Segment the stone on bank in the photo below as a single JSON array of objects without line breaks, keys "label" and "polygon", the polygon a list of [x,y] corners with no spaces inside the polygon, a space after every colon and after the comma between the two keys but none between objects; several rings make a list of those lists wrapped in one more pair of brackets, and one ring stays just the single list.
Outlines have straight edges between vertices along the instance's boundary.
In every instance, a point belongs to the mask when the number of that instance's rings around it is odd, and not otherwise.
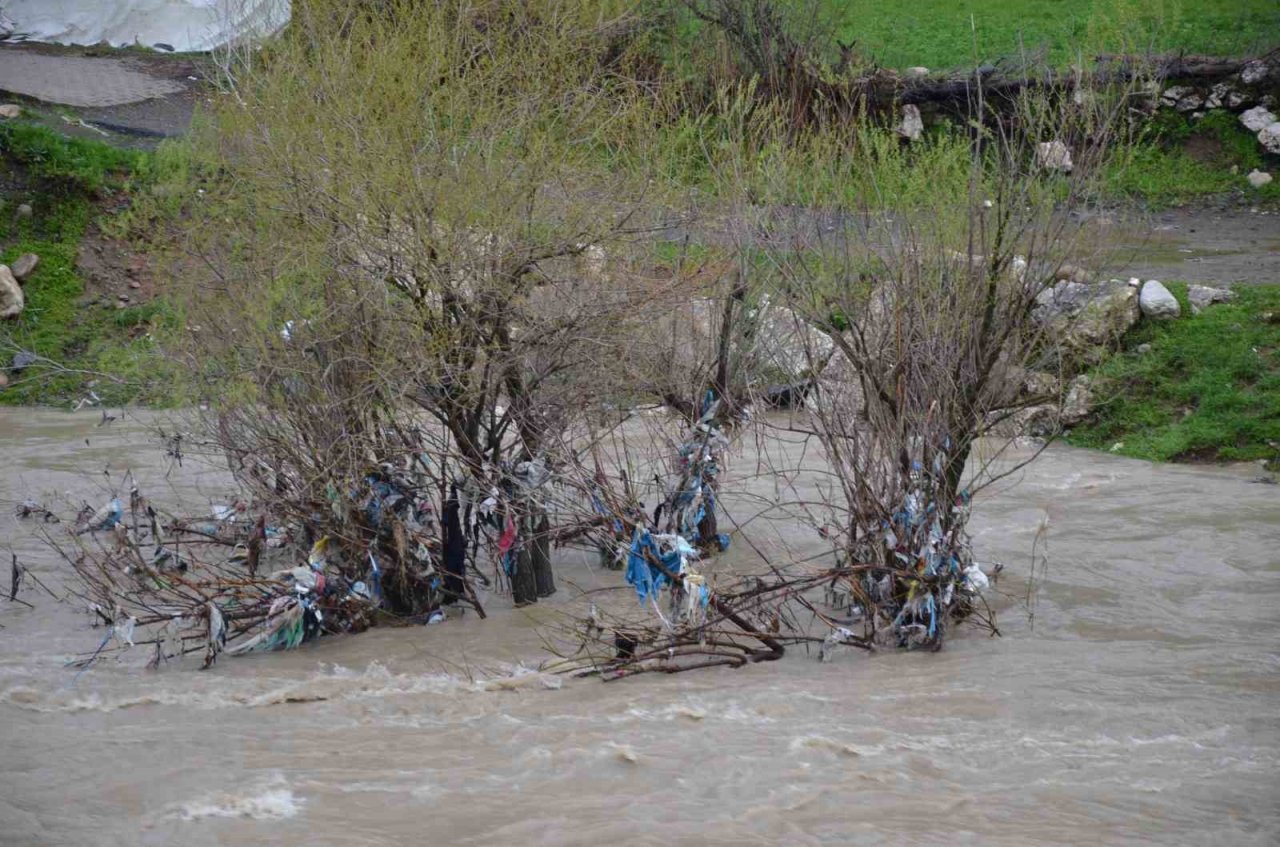
[{"label": "stone on bank", "polygon": [[1216,303],[1230,302],[1236,298],[1235,292],[1225,289],[1193,284],[1188,287],[1188,299],[1192,314],[1198,314],[1205,308]]},{"label": "stone on bank", "polygon": [[39,264],[39,256],[33,253],[25,253],[18,258],[10,267],[12,273],[19,283],[25,283]]},{"label": "stone on bank", "polygon": [[25,306],[25,300],[20,284],[8,266],[0,265],[0,319],[9,319],[18,317],[22,312]]},{"label": "stone on bank", "polygon": [[1177,318],[1181,311],[1179,303],[1172,293],[1160,282],[1156,280],[1149,280],[1142,287],[1139,297],[1139,305],[1144,316],[1156,320],[1160,320]]}]

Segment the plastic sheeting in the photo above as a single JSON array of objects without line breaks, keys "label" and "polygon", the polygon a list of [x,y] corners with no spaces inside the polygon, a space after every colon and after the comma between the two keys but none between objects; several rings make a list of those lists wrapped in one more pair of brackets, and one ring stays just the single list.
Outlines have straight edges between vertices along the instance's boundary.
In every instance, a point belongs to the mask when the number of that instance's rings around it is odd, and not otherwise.
[{"label": "plastic sheeting", "polygon": [[117,47],[134,45],[184,52],[207,51],[242,39],[262,37],[276,32],[289,21],[290,0],[0,0],[3,29],[10,30],[8,41],[22,40],[73,45],[91,45],[105,42]]}]

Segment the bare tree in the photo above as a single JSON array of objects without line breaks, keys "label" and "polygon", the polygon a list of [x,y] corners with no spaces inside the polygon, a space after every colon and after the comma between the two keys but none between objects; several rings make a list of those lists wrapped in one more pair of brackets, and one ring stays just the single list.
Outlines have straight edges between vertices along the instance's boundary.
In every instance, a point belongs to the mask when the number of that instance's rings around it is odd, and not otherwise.
[{"label": "bare tree", "polygon": [[[544,541],[548,517],[528,478],[554,462],[560,434],[603,397],[616,395],[625,375],[612,353],[654,290],[629,272],[632,240],[661,223],[641,213],[661,202],[650,182],[610,163],[613,144],[647,119],[651,95],[611,74],[589,5],[571,2],[470,4],[389,2],[372,9],[333,2],[300,6],[286,37],[241,71],[208,139],[227,178],[207,206],[224,224],[214,242],[193,233],[192,248],[208,259],[208,276],[190,285],[187,315],[201,330],[191,333],[190,360],[208,378],[213,436],[260,496],[343,544],[349,562],[367,562],[369,486],[389,485],[388,473],[408,474],[419,497],[432,490],[438,548],[459,551],[458,532],[468,535],[471,553],[482,539],[481,519],[504,544],[499,557],[519,604],[555,591]],[[406,608],[429,605],[432,592],[414,591]],[[459,521],[441,519],[451,504],[464,514]]]},{"label": "bare tree", "polygon": [[[805,413],[760,421],[763,428],[804,433],[822,443],[830,495],[823,503],[795,504],[787,514],[807,522],[832,545],[832,560],[772,562],[767,572],[721,577],[702,609],[686,603],[695,571],[660,548],[638,552],[670,590],[670,602],[647,617],[597,606],[562,633],[560,670],[614,676],[773,659],[789,644],[819,643],[824,657],[840,643],[868,649],[878,643],[939,649],[954,621],[969,619],[997,632],[981,591],[1000,569],[977,563],[967,532],[971,503],[982,488],[1035,456],[1004,460],[1017,437],[1004,425],[1026,401],[1021,386],[1029,369],[1061,359],[1036,312],[1051,296],[1066,259],[1080,261],[1098,252],[1080,213],[1096,195],[1098,175],[1122,129],[1128,91],[1094,91],[1086,98],[1056,98],[1028,92],[990,109],[975,87],[970,136],[908,144],[886,127],[827,128],[794,138],[785,153],[721,161],[724,181],[776,200],[746,237],[769,258],[750,283],[747,298],[759,304],[767,296],[784,307],[794,353],[807,362],[812,381]],[[744,127],[743,150],[768,149],[758,138],[790,134],[789,114],[758,107]],[[808,173],[811,183],[795,183],[798,172]]]}]

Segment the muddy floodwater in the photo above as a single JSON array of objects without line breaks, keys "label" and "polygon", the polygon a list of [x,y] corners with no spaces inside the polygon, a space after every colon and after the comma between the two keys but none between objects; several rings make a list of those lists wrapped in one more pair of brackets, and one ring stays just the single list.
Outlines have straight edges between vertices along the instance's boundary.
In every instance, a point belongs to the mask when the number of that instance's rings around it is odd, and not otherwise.
[{"label": "muddy floodwater", "polygon": [[[27,587],[35,611],[0,600],[0,845],[293,845],[488,844],[522,845],[964,844],[985,845],[1107,844],[1274,845],[1280,842],[1280,488],[1252,482],[1258,469],[1164,466],[1063,447],[1051,449],[1023,474],[996,487],[977,505],[973,525],[978,556],[1008,565],[998,586],[1002,639],[960,629],[940,654],[844,653],[825,665],[797,649],[775,664],[605,683],[539,675],[538,627],[583,589],[621,580],[572,557],[560,572],[561,592],[531,611],[513,611],[501,597],[487,598],[492,617],[328,639],[290,653],[224,659],[204,673],[195,661],[150,672],[137,661],[105,661],[79,675],[63,665],[103,639],[85,612]],[[157,441],[135,420],[99,426],[100,414],[0,409],[0,545],[7,574],[8,546],[55,592],[68,580],[68,567],[44,548],[35,525],[12,518],[13,500],[95,499],[128,467],[151,496],[208,503],[226,489],[214,469],[172,469]],[[774,523],[759,532],[765,551],[817,552],[822,543],[810,530]],[[1034,537],[1047,521],[1048,562],[1027,614],[1027,573]]]}]

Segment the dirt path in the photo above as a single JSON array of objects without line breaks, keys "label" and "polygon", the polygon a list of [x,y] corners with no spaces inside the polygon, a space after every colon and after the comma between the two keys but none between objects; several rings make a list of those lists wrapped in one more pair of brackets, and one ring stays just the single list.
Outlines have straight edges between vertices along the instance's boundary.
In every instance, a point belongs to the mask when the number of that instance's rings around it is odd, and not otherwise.
[{"label": "dirt path", "polygon": [[[1092,259],[1078,259],[1097,278],[1141,278],[1219,286],[1246,284],[1280,284],[1280,211],[1206,201],[1206,205],[1149,214],[1134,208],[1085,213],[1081,247]],[[770,215],[759,208],[753,211],[751,224],[731,215],[710,216],[698,222],[671,230],[663,238],[676,243],[686,240],[725,245],[768,242],[781,249],[840,243],[843,228],[856,243],[886,246],[900,235],[893,221],[879,223],[856,216],[779,207]]]},{"label": "dirt path", "polygon": [[1142,222],[1113,228],[1119,247],[1112,265],[1102,272],[1108,276],[1192,282],[1209,285],[1258,284],[1280,284],[1280,212],[1245,209],[1188,208],[1157,214]]},{"label": "dirt path", "polygon": [[161,139],[181,136],[188,130],[195,108],[207,92],[202,64],[195,58],[136,51],[106,50],[31,44],[1,44],[0,49],[0,91],[22,103],[27,116],[68,135],[84,137],[128,147],[154,147]]}]

